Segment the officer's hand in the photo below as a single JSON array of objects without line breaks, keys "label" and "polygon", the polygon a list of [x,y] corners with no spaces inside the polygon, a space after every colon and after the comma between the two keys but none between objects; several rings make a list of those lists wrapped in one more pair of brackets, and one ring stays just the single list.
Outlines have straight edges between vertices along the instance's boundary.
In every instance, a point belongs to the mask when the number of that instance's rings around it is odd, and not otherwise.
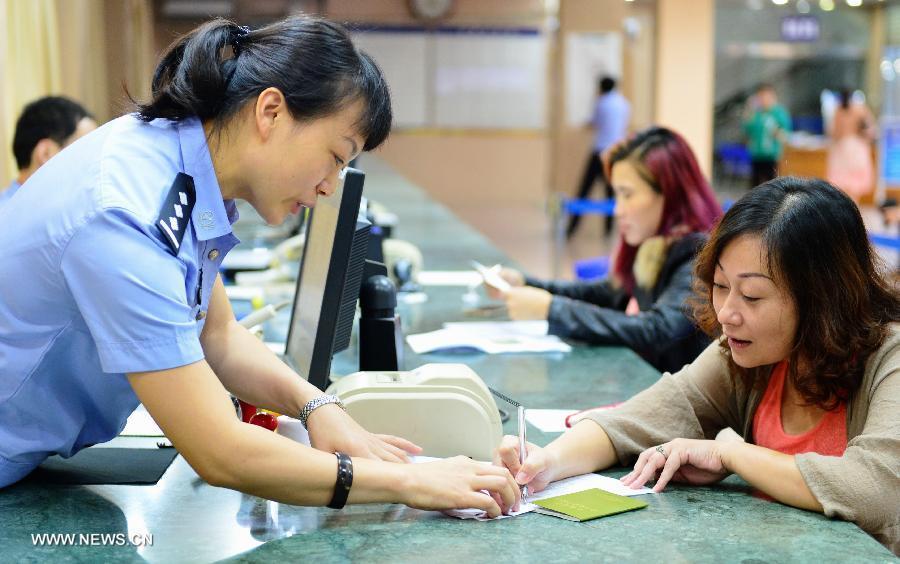
[{"label": "officer's hand", "polygon": [[514,287],[505,293],[504,297],[507,307],[509,317],[513,320],[545,320],[548,318],[550,307],[552,300],[552,294],[545,290],[528,286]]},{"label": "officer's hand", "polygon": [[419,454],[422,449],[408,440],[390,435],[376,435],[365,430],[342,409],[333,403],[316,408],[310,415],[307,422],[311,445],[317,449],[329,452],[343,452],[349,455],[393,462],[409,462],[407,454]]},{"label": "officer's hand", "polygon": [[408,486],[404,491],[403,503],[415,508],[439,510],[458,509],[482,509],[492,518],[518,509],[520,498],[520,489],[507,469],[480,462],[476,462],[462,456],[427,463],[409,465],[406,469],[409,475]]}]

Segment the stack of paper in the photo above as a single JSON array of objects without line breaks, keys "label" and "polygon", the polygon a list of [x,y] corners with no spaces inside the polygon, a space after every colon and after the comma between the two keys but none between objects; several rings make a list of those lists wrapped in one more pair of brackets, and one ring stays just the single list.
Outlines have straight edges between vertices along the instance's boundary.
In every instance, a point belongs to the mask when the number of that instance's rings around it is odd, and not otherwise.
[{"label": "stack of paper", "polygon": [[548,326],[546,321],[511,321],[507,322],[468,322],[446,323],[443,329],[426,333],[407,336],[407,340],[413,351],[419,354],[437,351],[460,350],[479,350],[488,354],[521,353],[570,352],[572,348],[557,337],[547,334]]}]

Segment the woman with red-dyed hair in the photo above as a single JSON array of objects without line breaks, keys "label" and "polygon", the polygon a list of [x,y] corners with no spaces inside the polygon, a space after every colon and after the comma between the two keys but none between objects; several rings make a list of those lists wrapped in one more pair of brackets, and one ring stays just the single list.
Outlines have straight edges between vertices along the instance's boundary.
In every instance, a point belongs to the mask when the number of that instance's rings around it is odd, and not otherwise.
[{"label": "woman with red-dyed hair", "polygon": [[663,127],[653,127],[643,131],[612,149],[608,156],[609,170],[616,201],[615,216],[620,234],[611,276],[598,282],[538,281],[506,267],[499,274],[513,286],[506,293],[488,288],[492,297],[505,299],[512,320],[548,319],[550,333],[599,345],[622,345],[630,347],[660,371],[675,371],[694,360],[710,341],[690,321],[685,300],[691,293],[693,260],[722,211],[688,144],[679,134]]}]

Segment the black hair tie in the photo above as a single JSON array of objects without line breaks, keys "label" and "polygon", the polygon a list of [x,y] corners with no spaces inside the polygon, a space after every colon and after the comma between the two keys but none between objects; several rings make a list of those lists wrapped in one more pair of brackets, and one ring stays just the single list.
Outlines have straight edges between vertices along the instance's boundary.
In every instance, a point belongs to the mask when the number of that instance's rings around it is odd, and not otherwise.
[{"label": "black hair tie", "polygon": [[240,53],[247,36],[251,33],[249,26],[237,26],[232,30],[230,42],[234,52],[234,56],[237,57]]}]

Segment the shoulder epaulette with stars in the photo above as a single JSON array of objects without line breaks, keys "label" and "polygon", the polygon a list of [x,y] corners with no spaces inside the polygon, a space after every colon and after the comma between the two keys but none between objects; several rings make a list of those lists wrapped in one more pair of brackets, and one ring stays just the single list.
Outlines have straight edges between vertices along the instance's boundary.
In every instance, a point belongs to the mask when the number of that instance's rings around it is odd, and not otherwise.
[{"label": "shoulder epaulette with stars", "polygon": [[196,195],[193,178],[187,174],[179,172],[176,177],[165,200],[156,223],[173,253],[177,255],[191,218],[191,214],[196,201]]}]

